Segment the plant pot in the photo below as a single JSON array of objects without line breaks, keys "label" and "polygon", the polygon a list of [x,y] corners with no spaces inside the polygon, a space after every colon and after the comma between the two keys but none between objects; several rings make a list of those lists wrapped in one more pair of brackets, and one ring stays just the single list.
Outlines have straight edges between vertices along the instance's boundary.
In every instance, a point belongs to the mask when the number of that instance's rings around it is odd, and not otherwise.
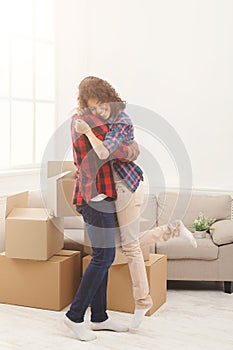
[{"label": "plant pot", "polygon": [[198,239],[202,238],[206,238],[206,230],[200,231],[195,230],[194,235],[194,237]]}]

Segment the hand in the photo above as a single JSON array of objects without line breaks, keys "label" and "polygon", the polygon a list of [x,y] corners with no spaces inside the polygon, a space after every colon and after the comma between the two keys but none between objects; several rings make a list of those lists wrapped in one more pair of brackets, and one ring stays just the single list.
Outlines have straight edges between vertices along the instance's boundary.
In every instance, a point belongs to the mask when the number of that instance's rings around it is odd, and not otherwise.
[{"label": "hand", "polygon": [[140,153],[140,151],[138,145],[136,141],[132,141],[134,142],[132,143],[128,146],[128,156],[126,161],[131,162],[131,161],[135,161],[138,157]]},{"label": "hand", "polygon": [[78,119],[75,122],[75,129],[78,133],[82,134],[86,134],[89,130],[91,130],[90,126],[85,121]]}]

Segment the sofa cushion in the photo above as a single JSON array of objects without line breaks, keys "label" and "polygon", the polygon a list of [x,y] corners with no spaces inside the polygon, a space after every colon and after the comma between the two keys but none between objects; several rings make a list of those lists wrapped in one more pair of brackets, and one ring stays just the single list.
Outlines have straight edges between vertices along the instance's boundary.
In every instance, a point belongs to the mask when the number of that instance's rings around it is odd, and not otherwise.
[{"label": "sofa cushion", "polygon": [[64,238],[67,239],[71,240],[76,243],[82,245],[84,244],[84,230],[82,229],[65,229],[64,232]]},{"label": "sofa cushion", "polygon": [[217,220],[231,219],[231,209],[232,199],[230,195],[226,195],[206,193],[196,191],[192,192],[191,197],[189,197],[189,192],[181,191],[180,193],[176,192],[168,191],[166,192],[161,192],[158,197],[158,225],[164,224],[174,219],[182,219],[185,225],[192,225],[194,220],[198,215],[201,212],[209,218],[214,218]]},{"label": "sofa cushion", "polygon": [[167,255],[167,259],[186,259],[209,260],[214,260],[218,258],[218,247],[213,242],[209,234],[207,234],[207,238],[197,239],[197,248],[194,248],[186,239],[180,238],[173,238],[165,242],[160,242],[156,244],[157,249],[156,250],[157,253]]},{"label": "sofa cushion", "polygon": [[214,228],[214,229],[211,234],[212,234],[212,238],[215,244],[220,245],[226,244],[233,243],[233,221],[231,220],[223,220],[216,222],[210,227]]}]

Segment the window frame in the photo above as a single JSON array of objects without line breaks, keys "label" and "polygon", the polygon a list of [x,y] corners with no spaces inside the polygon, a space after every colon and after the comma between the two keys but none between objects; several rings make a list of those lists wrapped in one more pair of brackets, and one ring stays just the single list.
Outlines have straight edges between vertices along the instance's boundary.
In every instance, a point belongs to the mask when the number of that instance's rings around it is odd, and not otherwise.
[{"label": "window frame", "polygon": [[[37,171],[40,169],[40,163],[36,162],[36,103],[43,103],[52,104],[54,107],[54,132],[58,126],[57,109],[57,86],[56,82],[57,74],[57,66],[56,57],[57,49],[56,26],[56,20],[55,16],[56,10],[56,1],[52,0],[54,9],[54,25],[53,29],[54,35],[52,40],[37,37],[36,32],[36,1],[34,0],[33,3],[33,8],[32,12],[33,20],[32,35],[20,34],[21,35],[9,33],[7,36],[9,64],[8,78],[9,82],[8,92],[8,96],[0,95],[0,101],[4,101],[8,102],[9,110],[9,165],[5,167],[0,167],[0,174],[2,175],[14,173],[25,173]],[[13,102],[19,102],[32,103],[33,107],[33,119],[32,156],[32,163],[16,165],[12,162],[13,158],[12,153],[12,108]],[[32,64],[32,98],[13,97],[12,91],[12,69],[13,71],[12,54],[13,42],[22,40],[23,39],[30,40],[32,44],[32,55],[33,59]],[[54,55],[54,60],[53,64],[54,72],[54,99],[42,99],[36,98],[36,45],[39,43],[51,45]]]}]

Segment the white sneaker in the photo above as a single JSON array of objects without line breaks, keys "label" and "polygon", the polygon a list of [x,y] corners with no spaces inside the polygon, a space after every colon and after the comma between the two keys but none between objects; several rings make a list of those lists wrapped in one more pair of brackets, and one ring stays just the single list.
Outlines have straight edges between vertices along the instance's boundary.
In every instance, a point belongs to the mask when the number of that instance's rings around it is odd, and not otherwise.
[{"label": "white sneaker", "polygon": [[197,248],[197,244],[196,240],[191,232],[186,228],[181,220],[180,221],[180,237],[183,237],[190,241],[190,242],[194,248]]}]

